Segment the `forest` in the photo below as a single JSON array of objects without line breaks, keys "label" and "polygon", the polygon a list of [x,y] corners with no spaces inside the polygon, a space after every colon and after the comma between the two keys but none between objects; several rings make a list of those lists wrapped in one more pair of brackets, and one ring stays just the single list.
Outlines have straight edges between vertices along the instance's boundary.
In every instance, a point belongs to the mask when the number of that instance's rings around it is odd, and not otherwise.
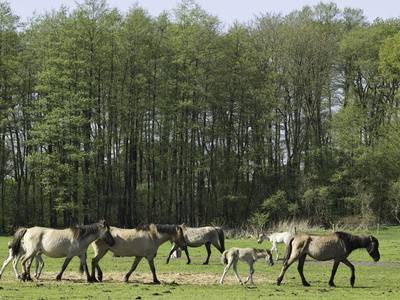
[{"label": "forest", "polygon": [[103,219],[115,226],[130,228],[146,223],[239,226],[254,225],[266,226],[280,220],[304,219],[314,224],[330,225],[349,220],[368,226],[400,223],[400,19],[368,21],[359,8],[340,8],[333,2],[307,6],[286,15],[261,12],[245,23],[224,24],[192,0],[181,0],[173,10],[153,17],[136,2],[127,12],[121,12],[104,0],[83,0],[73,11],[64,7],[32,16],[23,24],[7,2],[0,1],[0,232],[10,233],[20,226],[66,227],[72,224],[86,224]]}]

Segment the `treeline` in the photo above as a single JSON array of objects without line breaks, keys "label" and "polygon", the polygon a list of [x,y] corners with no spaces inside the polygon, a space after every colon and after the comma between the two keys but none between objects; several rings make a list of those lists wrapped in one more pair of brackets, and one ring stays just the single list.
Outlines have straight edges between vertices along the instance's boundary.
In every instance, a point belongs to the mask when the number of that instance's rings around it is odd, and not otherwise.
[{"label": "treeline", "polygon": [[238,226],[248,223],[262,225],[284,219],[303,218],[319,224],[329,224],[350,216],[367,223],[390,223],[399,221],[400,197],[400,126],[399,121],[400,19],[367,21],[360,9],[346,8],[342,11],[333,3],[323,3],[284,15],[263,13],[244,24],[237,23],[224,27],[218,18],[206,12],[194,1],[184,0],[172,11],[153,17],[136,3],[128,12],[121,13],[102,0],[87,0],[72,11],[65,8],[34,16],[22,25],[7,2],[0,3],[0,231],[10,232],[20,225],[66,226],[76,223],[89,223],[103,218],[113,225],[130,228],[145,223],[185,223],[195,226],[210,224]]}]

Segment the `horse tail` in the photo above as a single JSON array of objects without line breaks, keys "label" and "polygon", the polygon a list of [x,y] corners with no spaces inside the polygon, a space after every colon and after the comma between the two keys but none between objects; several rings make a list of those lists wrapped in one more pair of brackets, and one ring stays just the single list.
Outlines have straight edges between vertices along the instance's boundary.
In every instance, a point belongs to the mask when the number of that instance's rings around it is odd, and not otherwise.
[{"label": "horse tail", "polygon": [[286,245],[285,252],[283,260],[283,264],[288,260],[291,255],[292,249],[292,244],[294,237],[293,235],[289,240],[287,244]]},{"label": "horse tail", "polygon": [[16,256],[18,253],[21,246],[21,241],[27,230],[27,228],[19,228],[14,235],[14,237],[9,247],[12,251],[13,256]]},{"label": "horse tail", "polygon": [[228,259],[227,261],[226,255],[228,252],[228,250],[224,250],[222,254],[221,259],[222,264],[228,264]]},{"label": "horse tail", "polygon": [[220,228],[216,228],[216,229],[218,233],[219,241],[221,248],[220,253],[221,251],[221,253],[225,251],[224,238],[224,233],[222,229]]}]

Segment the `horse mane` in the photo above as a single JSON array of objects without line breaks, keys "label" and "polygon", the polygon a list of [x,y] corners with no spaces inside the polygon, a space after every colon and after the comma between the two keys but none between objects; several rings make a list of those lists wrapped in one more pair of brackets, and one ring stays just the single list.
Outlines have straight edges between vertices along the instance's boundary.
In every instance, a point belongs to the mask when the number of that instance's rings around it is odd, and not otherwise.
[{"label": "horse mane", "polygon": [[354,235],[342,232],[335,232],[336,235],[344,246],[345,250],[350,252],[356,249],[361,248],[365,248],[369,245],[370,241],[368,237],[366,236]]},{"label": "horse mane", "polygon": [[253,252],[257,254],[259,253],[263,253],[267,250],[265,249],[259,249],[253,248]]},{"label": "horse mane", "polygon": [[176,226],[174,225],[166,225],[152,224],[148,224],[150,225],[145,225],[137,227],[136,230],[141,231],[149,231],[153,233],[159,232],[160,233],[170,233],[168,234],[175,233],[176,231]]},{"label": "horse mane", "polygon": [[74,239],[78,239],[94,233],[97,233],[99,230],[99,223],[93,223],[95,224],[86,225],[82,225],[74,226],[70,227],[71,232],[72,231]]}]

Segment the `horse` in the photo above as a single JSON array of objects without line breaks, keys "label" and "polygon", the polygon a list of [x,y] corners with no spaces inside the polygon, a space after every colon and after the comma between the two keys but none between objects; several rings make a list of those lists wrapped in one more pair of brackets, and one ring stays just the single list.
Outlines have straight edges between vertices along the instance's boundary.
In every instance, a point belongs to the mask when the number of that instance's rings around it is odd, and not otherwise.
[{"label": "horse", "polygon": [[298,270],[304,286],[311,286],[306,280],[303,273],[303,267],[307,254],[316,260],[323,261],[333,259],[334,261],[333,267],[329,283],[330,287],[335,287],[334,281],[334,277],[340,262],[342,262],[350,268],[351,272],[350,284],[353,288],[355,279],[355,269],[354,267],[347,258],[354,249],[365,248],[374,261],[379,261],[380,255],[378,248],[379,244],[378,240],[372,236],[365,236],[353,235],[341,232],[337,232],[329,235],[316,235],[300,234],[291,238],[286,247],[284,261],[282,269],[277,281],[277,285],[279,286],[283,278],[286,271],[292,263],[298,259]]},{"label": "horse", "polygon": [[[254,270],[253,265],[256,260],[261,258],[265,258],[267,263],[271,266],[275,265],[274,264],[272,257],[271,251],[266,249],[242,248],[235,248],[235,247],[225,251],[222,253],[221,262],[228,265],[224,268],[224,272],[221,278],[220,283],[222,285],[226,274],[233,264],[233,270],[238,281],[242,286],[243,284],[237,272],[237,264],[239,260],[246,261],[250,268],[250,272],[249,275],[245,281],[245,285],[250,279],[251,284],[254,285],[252,277],[253,273],[254,275]],[[228,259],[225,257],[228,256]]]},{"label": "horse", "polygon": [[[13,260],[13,268],[17,279],[21,279],[17,269],[17,265],[22,255],[24,255],[26,251],[25,250],[24,243],[25,242],[21,241],[20,248],[17,254],[15,255],[14,256],[11,247],[12,242],[8,242],[9,254],[9,256],[5,262],[4,262],[2,267],[0,271],[0,279],[7,265]],[[42,258],[40,253],[38,253],[36,257],[35,270],[35,275],[34,273],[35,278],[39,279],[42,270],[44,266],[44,262]],[[40,264],[40,269],[39,266],[39,262]]]},{"label": "horse", "polygon": [[81,260],[81,264],[87,276],[87,281],[92,282],[91,278],[89,274],[86,262],[86,252],[89,245],[98,238],[101,238],[104,242],[110,246],[114,245],[114,240],[110,233],[110,229],[104,220],[90,225],[75,226],[65,229],[56,229],[40,227],[24,228],[18,229],[14,236],[11,247],[13,255],[16,256],[20,248],[22,238],[24,238],[26,253],[21,262],[22,266],[22,272],[21,279],[31,281],[30,272],[30,267],[33,257],[39,253],[44,254],[50,257],[57,258],[66,257],[61,270],[55,279],[61,280],[62,275],[71,260],[74,256],[78,256]]},{"label": "horse", "polygon": [[[205,244],[207,252],[207,260],[202,264],[206,265],[209,263],[209,259],[211,255],[211,244],[213,244],[222,254],[225,250],[224,241],[224,234],[223,230],[219,227],[208,226],[204,227],[196,227],[198,228],[189,227],[185,225],[181,225],[184,233],[184,237],[189,247],[199,247]],[[178,245],[174,245],[174,246],[171,250],[169,255],[164,264],[168,264],[172,254],[178,249]],[[185,251],[188,260],[186,264],[190,264],[191,261],[189,255],[187,247]]]},{"label": "horse", "polygon": [[169,240],[173,242],[183,249],[186,249],[186,243],[181,226],[169,225],[158,225],[153,224],[131,229],[125,229],[114,227],[110,228],[111,235],[114,237],[115,245],[109,246],[100,239],[98,239],[91,244],[94,250],[94,257],[92,260],[92,277],[95,281],[95,268],[98,272],[98,280],[102,282],[102,272],[98,263],[99,261],[109,250],[118,256],[125,257],[135,256],[133,264],[130,270],[125,276],[125,282],[128,282],[130,276],[144,256],[147,260],[153,275],[153,283],[160,284],[155,272],[154,259],[160,245]]},{"label": "horse", "polygon": [[272,244],[271,253],[275,248],[276,256],[277,254],[276,258],[277,262],[279,260],[279,256],[277,244],[284,243],[286,244],[293,235],[289,232],[284,232],[280,233],[273,233],[270,235],[263,233],[260,234],[258,239],[258,243],[260,244],[265,240],[269,240]]}]

